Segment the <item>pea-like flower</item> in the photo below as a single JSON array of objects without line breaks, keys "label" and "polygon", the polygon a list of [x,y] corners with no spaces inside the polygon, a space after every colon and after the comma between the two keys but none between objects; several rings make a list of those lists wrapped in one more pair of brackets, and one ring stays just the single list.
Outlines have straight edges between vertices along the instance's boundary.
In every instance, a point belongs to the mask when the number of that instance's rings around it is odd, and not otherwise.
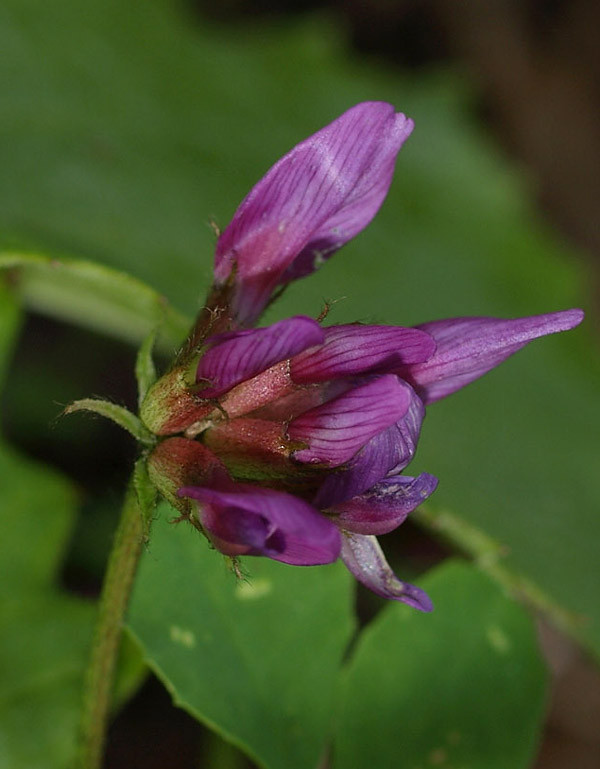
[{"label": "pea-like flower", "polygon": [[375,538],[396,529],[437,487],[437,479],[426,473],[413,477],[403,474],[415,453],[427,405],[446,396],[489,371],[534,338],[572,328],[582,321],[582,311],[572,310],[512,320],[464,317],[428,323],[415,328],[354,324],[327,326],[306,316],[296,316],[262,328],[250,328],[273,297],[289,282],[312,272],[371,221],[385,198],[400,148],[413,129],[413,122],[387,104],[374,102],[357,105],[283,157],[250,192],[217,242],[214,283],[208,302],[177,365],[150,391],[141,414],[150,430],[164,437],[148,461],[151,473],[167,497],[193,517],[216,548],[228,556],[263,556],[294,565],[326,564],[341,557],[354,576],[378,594],[429,612],[432,603],[422,590],[395,577]]}]

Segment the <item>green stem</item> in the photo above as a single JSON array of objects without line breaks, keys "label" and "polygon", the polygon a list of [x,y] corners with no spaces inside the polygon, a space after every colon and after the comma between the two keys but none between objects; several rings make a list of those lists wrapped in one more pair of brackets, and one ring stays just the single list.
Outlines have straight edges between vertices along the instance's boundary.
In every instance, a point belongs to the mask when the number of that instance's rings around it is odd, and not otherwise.
[{"label": "green stem", "polygon": [[117,660],[124,619],[144,540],[144,522],[133,483],[130,483],[126,496],[108,563],[99,604],[97,619],[90,657],[84,683],[83,702],[79,742],[77,769],[100,769],[102,761]]}]

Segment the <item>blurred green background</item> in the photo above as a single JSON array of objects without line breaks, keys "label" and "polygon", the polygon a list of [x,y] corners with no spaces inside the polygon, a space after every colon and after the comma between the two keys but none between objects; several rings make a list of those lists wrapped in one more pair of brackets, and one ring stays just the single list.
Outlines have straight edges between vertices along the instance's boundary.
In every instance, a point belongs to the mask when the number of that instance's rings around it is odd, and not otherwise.
[{"label": "blurred green background", "polygon": [[[389,198],[373,224],[318,274],[292,287],[268,314],[269,321],[293,313],[318,314],[326,300],[336,301],[329,319],[411,324],[456,315],[524,315],[582,306],[588,321],[575,332],[539,341],[472,387],[429,409],[415,466],[442,479],[429,508],[384,543],[402,574],[420,574],[456,549],[577,642],[595,661],[600,657],[599,460],[597,297],[599,166],[597,62],[590,30],[598,15],[590,2],[454,3],[446,1],[274,5],[233,0],[214,9],[201,3],[152,0],[143,4],[93,0],[4,0],[0,5],[0,243],[6,269],[1,301],[6,355],[1,423],[6,443],[0,513],[12,523],[2,548],[7,570],[4,624],[27,626],[35,639],[49,601],[56,601],[57,628],[81,627],[78,651],[69,651],[62,636],[47,642],[59,651],[54,666],[65,677],[64,724],[73,722],[78,676],[87,640],[91,596],[95,596],[135,446],[113,426],[85,418],[56,419],[63,404],[94,393],[134,407],[133,348],[159,316],[160,298],[140,286],[101,274],[61,274],[47,258],[77,257],[130,273],[166,297],[173,307],[160,351],[173,350],[185,322],[200,306],[211,276],[214,221],[224,227],[247,190],[282,153],[359,100],[388,100],[415,119],[416,131],[402,151]],[[539,762],[554,766],[598,766],[600,747],[571,702],[589,703],[583,710],[598,716],[599,680],[564,637],[545,629],[547,656],[556,674],[554,708]],[[201,751],[222,763],[237,760],[179,711],[173,711],[158,684],[150,682],[141,690],[169,725],[151,752],[156,766],[194,767]],[[110,766],[137,766],[151,708],[138,696],[114,727]],[[30,696],[16,683],[5,692],[5,713]],[[134,689],[139,666],[133,651],[124,677],[123,692]],[[361,597],[361,610],[368,619],[379,606]],[[21,645],[16,630],[4,660]],[[43,561],[34,588],[27,579]],[[20,766],[37,765],[25,750]],[[33,688],[44,674],[29,670]]]}]

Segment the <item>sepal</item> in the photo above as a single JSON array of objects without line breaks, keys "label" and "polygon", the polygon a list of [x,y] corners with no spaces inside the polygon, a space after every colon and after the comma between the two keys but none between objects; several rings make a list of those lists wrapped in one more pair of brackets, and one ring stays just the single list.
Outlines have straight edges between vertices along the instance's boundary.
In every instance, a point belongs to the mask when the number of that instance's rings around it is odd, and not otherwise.
[{"label": "sepal", "polygon": [[66,415],[81,411],[85,411],[98,414],[112,421],[127,431],[140,443],[146,446],[152,446],[155,442],[155,437],[147,428],[138,417],[124,407],[104,400],[87,398],[75,401],[65,408],[63,414]]},{"label": "sepal", "polygon": [[218,458],[208,449],[196,441],[180,437],[172,437],[162,441],[156,447],[147,460],[148,477],[165,499],[185,516],[189,517],[189,502],[176,494],[180,488],[186,486],[199,486],[221,482],[228,479],[227,472]]},{"label": "sepal", "polygon": [[160,378],[150,389],[141,405],[140,412],[141,419],[148,429],[156,435],[165,436],[184,432],[203,419],[215,408],[214,402],[198,396],[194,389],[194,377],[190,382],[190,371],[188,365],[175,368]]}]

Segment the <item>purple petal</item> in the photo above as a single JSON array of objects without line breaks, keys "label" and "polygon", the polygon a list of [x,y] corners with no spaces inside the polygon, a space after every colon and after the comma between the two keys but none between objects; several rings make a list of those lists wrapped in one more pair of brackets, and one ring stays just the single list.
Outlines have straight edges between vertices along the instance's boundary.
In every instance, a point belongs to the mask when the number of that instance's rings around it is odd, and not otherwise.
[{"label": "purple petal", "polygon": [[184,487],[177,492],[179,496],[192,498],[198,501],[200,522],[217,548],[228,555],[239,555],[244,554],[262,556],[293,565],[316,565],[330,563],[338,558],[341,546],[339,530],[332,522],[303,500],[286,493],[239,484],[235,490],[226,492],[200,487]]},{"label": "purple petal", "polygon": [[343,536],[341,557],[349,570],[356,578],[376,594],[388,599],[397,600],[425,612],[433,611],[433,605],[430,599],[424,591],[414,585],[399,580],[391,569],[375,537],[355,534]]},{"label": "purple petal", "polygon": [[293,380],[298,383],[322,382],[337,377],[357,375],[367,373],[384,373],[396,370],[399,366],[426,361],[435,352],[435,342],[430,335],[417,329],[388,326],[373,326],[353,324],[336,326],[324,329],[325,337],[324,343],[316,347],[307,349],[294,358],[291,363],[291,372]]},{"label": "purple petal", "polygon": [[338,503],[343,502],[363,493],[382,480],[391,472],[398,473],[411,462],[415,452],[425,411],[422,402],[409,385],[404,384],[410,399],[409,408],[400,420],[373,438],[362,448],[347,466],[329,474],[322,484],[313,502],[320,509],[327,508]]},{"label": "purple petal", "polygon": [[398,369],[397,373],[411,383],[426,404],[434,402],[465,386],[498,365],[533,339],[550,334],[571,329],[583,320],[583,312],[577,309],[517,319],[500,319],[484,317],[457,318],[427,323],[417,327],[431,334],[437,344],[437,351],[428,361],[414,364]]},{"label": "purple petal", "polygon": [[269,327],[227,333],[209,339],[211,346],[199,361],[196,377],[197,382],[205,381],[211,384],[199,393],[206,398],[215,397],[222,394],[241,382],[249,379],[264,371],[280,361],[290,358],[307,348],[321,343],[324,338],[323,330],[315,320],[304,316],[296,316],[273,324]]},{"label": "purple petal", "polygon": [[394,375],[384,375],[365,384],[351,389],[342,395],[295,418],[288,427],[289,439],[307,444],[307,448],[296,451],[293,455],[299,462],[322,463],[334,467],[347,461],[374,436],[401,418],[410,406],[410,392],[408,387]]},{"label": "purple petal", "polygon": [[408,515],[428,498],[437,487],[438,481],[435,477],[426,473],[423,473],[416,478],[397,475],[385,479],[371,488],[365,493],[333,507],[331,511],[339,514],[336,519],[337,525],[346,530],[360,534],[380,535],[390,532],[402,524]]},{"label": "purple petal", "polygon": [[233,273],[236,290],[233,301],[238,323],[249,324],[259,316],[276,286],[310,273],[369,223],[383,202],[391,182],[397,153],[412,130],[414,124],[402,114],[396,114],[392,105],[380,102],[365,102],[350,109],[333,122],[295,147],[275,164],[248,194],[218,241],[215,260],[215,280],[222,285]]}]

